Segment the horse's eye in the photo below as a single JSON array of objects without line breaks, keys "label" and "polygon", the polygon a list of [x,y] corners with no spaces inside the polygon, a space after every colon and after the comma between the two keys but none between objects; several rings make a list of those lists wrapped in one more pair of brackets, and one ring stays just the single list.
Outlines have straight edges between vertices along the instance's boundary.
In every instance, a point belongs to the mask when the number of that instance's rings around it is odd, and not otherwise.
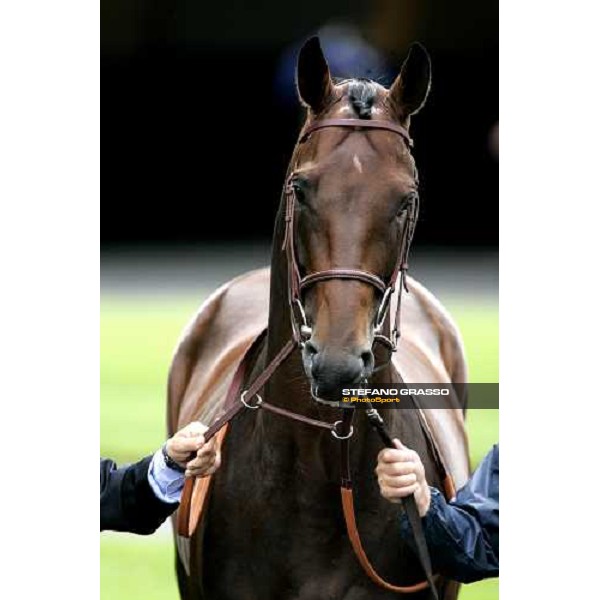
[{"label": "horse's eye", "polygon": [[301,203],[305,201],[305,189],[304,185],[302,181],[298,179],[294,179],[291,183],[296,199]]}]

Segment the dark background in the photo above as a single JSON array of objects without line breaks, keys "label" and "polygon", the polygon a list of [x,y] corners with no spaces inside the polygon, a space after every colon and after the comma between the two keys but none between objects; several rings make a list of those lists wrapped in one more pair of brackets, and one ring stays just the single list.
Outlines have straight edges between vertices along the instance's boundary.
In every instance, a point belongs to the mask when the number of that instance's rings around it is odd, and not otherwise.
[{"label": "dark background", "polygon": [[[298,131],[301,114],[291,95],[290,58],[303,39],[333,24],[351,26],[386,59],[388,66],[366,73],[386,84],[393,79],[411,42],[418,39],[429,49],[433,64],[433,87],[426,107],[413,120],[412,130],[422,186],[422,211],[416,238],[418,244],[496,248],[498,239],[498,163],[495,155],[494,128],[498,119],[498,2],[427,0],[414,1],[390,0],[355,1],[329,0],[227,2],[139,0],[101,0],[101,233],[103,249],[146,244],[181,244],[270,238],[285,171]],[[339,73],[332,63],[333,76],[365,73]]]}]

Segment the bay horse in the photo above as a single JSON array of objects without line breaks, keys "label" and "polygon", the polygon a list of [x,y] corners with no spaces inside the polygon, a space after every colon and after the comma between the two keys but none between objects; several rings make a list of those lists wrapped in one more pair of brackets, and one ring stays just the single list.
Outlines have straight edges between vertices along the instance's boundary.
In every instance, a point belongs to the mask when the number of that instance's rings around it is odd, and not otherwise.
[{"label": "bay horse", "polygon": [[[440,303],[419,283],[406,275],[406,261],[416,214],[417,176],[408,133],[411,118],[423,105],[430,89],[430,58],[422,46],[414,44],[389,90],[370,80],[333,81],[318,39],[310,38],[300,50],[297,67],[297,89],[308,115],[293,153],[275,226],[270,268],[252,272],[222,286],[204,304],[183,333],[176,350],[169,375],[168,426],[170,434],[195,418],[211,424],[223,410],[224,399],[240,364],[245,366],[240,389],[247,390],[292,338],[294,351],[273,371],[255,399],[245,398],[251,409],[261,401],[284,413],[300,415],[306,422],[286,418],[270,410],[241,410],[230,423],[222,447],[222,468],[213,476],[202,519],[190,540],[176,533],[178,586],[183,600],[289,600],[395,598],[399,595],[375,584],[361,568],[349,542],[340,503],[340,441],[331,432],[307,424],[310,419],[336,423],[345,411],[330,401],[338,388],[367,380],[371,383],[396,382],[465,383],[466,363],[459,331]],[[381,443],[368,426],[363,411],[355,411],[349,461],[355,481],[356,517],[365,552],[383,579],[398,585],[411,585],[423,579],[422,569],[410,546],[400,538],[398,522],[401,508],[381,498],[374,471]],[[440,457],[458,487],[467,480],[469,469],[464,419],[465,399],[450,395],[446,410],[382,410],[387,430],[421,455],[429,484],[441,488]],[[459,584],[439,577],[436,586],[439,598],[456,599]],[[399,298],[403,298],[397,345],[392,315],[399,314]],[[406,597],[416,600],[430,597],[426,588]]]}]

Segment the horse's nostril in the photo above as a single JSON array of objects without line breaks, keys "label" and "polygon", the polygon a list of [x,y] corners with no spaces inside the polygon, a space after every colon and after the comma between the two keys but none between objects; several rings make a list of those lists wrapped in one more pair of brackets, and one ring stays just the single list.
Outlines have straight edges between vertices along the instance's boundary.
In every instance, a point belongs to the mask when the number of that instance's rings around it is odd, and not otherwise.
[{"label": "horse's nostril", "polygon": [[314,356],[318,353],[318,349],[315,343],[310,340],[307,340],[304,346],[304,350],[308,358],[313,359],[314,359]]},{"label": "horse's nostril", "polygon": [[374,356],[372,350],[366,350],[360,354],[360,358],[364,366],[364,370],[366,374],[370,374],[372,372],[374,365]]}]

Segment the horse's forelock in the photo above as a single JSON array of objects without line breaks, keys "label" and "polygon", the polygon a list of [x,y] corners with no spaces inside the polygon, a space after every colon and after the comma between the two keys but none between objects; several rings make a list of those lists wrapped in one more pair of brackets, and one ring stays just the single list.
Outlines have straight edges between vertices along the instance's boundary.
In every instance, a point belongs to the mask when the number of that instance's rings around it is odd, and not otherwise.
[{"label": "horse's forelock", "polygon": [[349,104],[359,118],[364,119],[370,119],[372,115],[372,108],[377,99],[382,87],[375,82],[368,79],[352,79],[341,82],[347,85],[347,96]]}]

